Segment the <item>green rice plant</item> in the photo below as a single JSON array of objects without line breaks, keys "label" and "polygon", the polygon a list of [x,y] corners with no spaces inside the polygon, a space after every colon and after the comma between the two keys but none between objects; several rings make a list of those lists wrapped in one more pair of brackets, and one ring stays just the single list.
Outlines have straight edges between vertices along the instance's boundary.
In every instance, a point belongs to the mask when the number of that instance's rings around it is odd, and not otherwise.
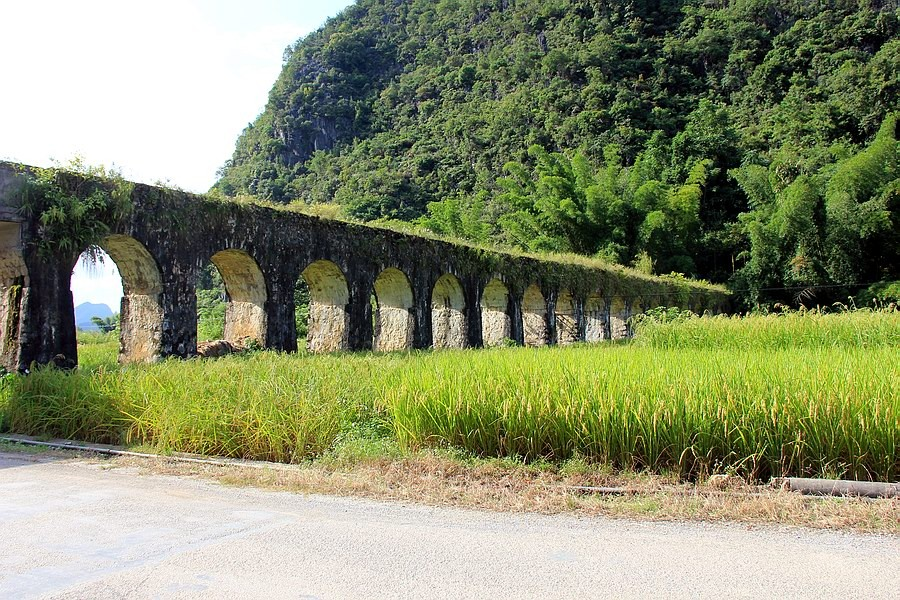
[{"label": "green rice plant", "polygon": [[898,350],[889,346],[872,349],[844,348],[734,351],[681,349],[651,351],[635,347],[491,350],[483,353],[445,353],[416,357],[386,380],[383,392],[400,443],[407,446],[457,446],[482,455],[564,460],[576,454],[621,468],[663,470],[676,467],[686,478],[728,469],[759,478],[777,475],[814,475],[829,471],[855,478],[892,480],[898,476],[900,421]]},{"label": "green rice plant", "polygon": [[76,334],[77,342],[79,346],[107,345],[111,343],[118,344],[119,336],[119,331],[115,330],[107,332],[97,331],[78,330]]},{"label": "green rice plant", "polygon": [[59,438],[116,444],[122,441],[123,420],[116,397],[106,393],[103,378],[85,377],[48,367],[38,369],[29,376],[5,376],[0,395],[1,430],[49,438]]},{"label": "green rice plant", "polygon": [[[107,343],[80,345],[83,368],[72,373],[40,368],[28,377],[10,375],[0,383],[0,429],[21,433],[102,442],[141,444],[159,449],[291,462],[322,456],[341,456],[340,445],[352,442],[356,452],[398,452],[425,446],[530,461],[579,459],[625,469],[676,470],[686,479],[724,470],[759,478],[775,475],[836,475],[850,478],[896,480],[900,472],[898,442],[900,435],[900,358],[896,314],[859,312],[851,314],[681,320],[684,330],[640,326],[637,343],[538,349],[504,348],[484,350],[319,356],[262,352],[213,360],[168,360],[150,365],[115,366],[115,348]],[[89,348],[106,348],[89,361]]]},{"label": "green rice plant", "polygon": [[94,371],[100,369],[114,369],[118,368],[119,334],[118,330],[107,332],[78,330],[77,335],[77,348],[80,370]]},{"label": "green rice plant", "polygon": [[635,344],[654,348],[730,348],[734,349],[757,348],[803,348],[900,346],[900,310],[858,311],[827,313],[812,311],[743,316],[685,317],[683,312],[678,319],[638,319],[635,323]]},{"label": "green rice plant", "polygon": [[352,365],[338,357],[289,357],[266,352],[243,357],[236,356],[215,360],[169,360],[153,365],[133,365],[126,368],[67,373],[50,368],[37,370],[28,377],[14,376],[0,393],[0,409],[6,429],[21,433],[101,442],[145,444],[163,451],[177,451],[287,462],[296,462],[325,452],[343,431],[351,428],[361,412],[373,412],[372,361],[359,357]]}]

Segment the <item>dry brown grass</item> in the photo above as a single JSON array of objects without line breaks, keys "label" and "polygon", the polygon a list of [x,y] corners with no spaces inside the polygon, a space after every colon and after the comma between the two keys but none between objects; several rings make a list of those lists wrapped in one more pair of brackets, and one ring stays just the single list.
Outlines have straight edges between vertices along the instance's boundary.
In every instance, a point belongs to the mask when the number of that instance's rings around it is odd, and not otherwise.
[{"label": "dry brown grass", "polygon": [[[508,512],[525,512],[669,521],[736,522],[751,525],[784,525],[881,533],[900,534],[900,500],[875,500],[840,498],[815,498],[753,485],[736,478],[698,484],[678,482],[677,478],[639,473],[611,473],[594,467],[554,468],[506,464],[499,461],[481,461],[473,464],[434,454],[420,453],[409,457],[361,460],[351,463],[312,463],[294,466],[224,465],[185,463],[166,458],[118,457],[110,460],[110,466],[137,467],[145,473],[197,477],[227,485],[248,486],[300,493],[334,495]],[[623,494],[595,494],[573,489],[582,486],[626,488]]]},{"label": "dry brown grass", "polygon": [[[462,459],[427,450],[404,456],[368,458],[364,457],[322,459],[300,465],[210,459],[190,457],[200,462],[186,462],[175,457],[119,456],[113,457],[38,448],[0,442],[0,451],[26,454],[33,461],[89,460],[111,469],[123,468],[150,475],[194,477],[230,486],[253,487],[306,494],[321,494],[505,512],[522,512],[664,521],[732,522],[748,525],[779,525],[900,535],[900,499],[815,498],[748,483],[737,477],[721,477],[697,484],[681,482],[676,476],[614,471],[575,460],[559,465],[525,465],[509,461]],[[624,494],[596,494],[577,489],[585,487],[624,488]]]}]

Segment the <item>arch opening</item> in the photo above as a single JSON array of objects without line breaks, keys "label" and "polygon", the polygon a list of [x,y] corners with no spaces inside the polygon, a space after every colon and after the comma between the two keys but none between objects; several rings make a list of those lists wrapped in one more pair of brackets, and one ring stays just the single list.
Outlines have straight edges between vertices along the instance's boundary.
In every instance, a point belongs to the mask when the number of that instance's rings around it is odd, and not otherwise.
[{"label": "arch opening", "polygon": [[387,268],[376,278],[374,285],[375,302],[373,350],[383,352],[409,349],[413,347],[414,319],[410,310],[414,305],[411,285],[406,275],[397,268]]},{"label": "arch opening", "polygon": [[490,347],[502,345],[506,340],[511,338],[511,320],[509,314],[509,290],[499,279],[492,279],[486,286],[482,295],[481,305],[482,321],[482,335],[484,346]]},{"label": "arch opening", "polygon": [[545,346],[548,342],[547,307],[542,292],[537,284],[533,284],[525,290],[522,304],[524,339],[525,345],[533,347]]},{"label": "arch opening", "polygon": [[[163,289],[160,269],[155,259],[141,242],[129,236],[115,234],[105,237],[99,244],[100,250],[90,249],[82,253],[71,281],[71,287],[75,304],[75,321],[81,350],[90,341],[94,345],[100,340],[87,338],[84,332],[95,331],[106,333],[118,332],[118,362],[123,363],[137,363],[154,362],[161,357],[163,312],[161,297]],[[102,352],[99,347],[92,349]]]},{"label": "arch opening", "polygon": [[467,344],[467,327],[465,312],[465,300],[462,285],[458,278],[451,274],[444,274],[435,284],[432,294],[432,344],[434,348],[465,348]]},{"label": "arch opening", "polygon": [[585,341],[593,343],[609,339],[609,331],[607,303],[603,297],[596,293],[590,295],[585,302]]},{"label": "arch opening", "polygon": [[301,274],[295,293],[295,312],[298,331],[298,346],[301,338],[305,337],[306,350],[315,353],[326,353],[349,349],[349,313],[347,309],[349,302],[349,291],[346,279],[341,269],[335,263],[325,260],[319,260],[309,265]]},{"label": "arch opening", "polygon": [[[249,254],[240,250],[228,249],[216,253],[209,259],[213,267],[207,267],[201,274],[198,284],[198,311],[201,321],[198,331],[198,339],[222,339],[237,347],[252,345],[266,347],[267,315],[265,309],[267,290],[265,279],[259,266]],[[221,300],[218,304],[214,302],[216,296]],[[216,336],[221,330],[221,336]]]},{"label": "arch opening", "polygon": [[559,293],[555,307],[556,332],[557,342],[560,345],[568,345],[576,343],[579,337],[577,323],[575,313],[575,305],[573,296],[569,290],[565,289]]},{"label": "arch opening", "polygon": [[159,266],[145,246],[133,238],[121,235],[113,235],[108,237],[100,244],[117,266],[122,279],[123,295],[120,306],[120,351],[119,358],[120,362],[152,362],[159,359],[161,350],[163,311],[161,304],[162,282]]}]

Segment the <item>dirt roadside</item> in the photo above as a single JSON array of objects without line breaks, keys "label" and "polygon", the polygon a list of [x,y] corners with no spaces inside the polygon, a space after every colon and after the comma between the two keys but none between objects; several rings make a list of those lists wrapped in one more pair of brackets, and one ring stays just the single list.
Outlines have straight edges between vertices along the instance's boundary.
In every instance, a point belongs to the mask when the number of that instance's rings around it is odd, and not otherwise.
[{"label": "dirt roadside", "polygon": [[526,465],[502,460],[466,460],[436,452],[420,452],[402,457],[355,457],[351,459],[322,459],[298,465],[212,459],[190,456],[191,463],[174,457],[110,456],[60,450],[38,450],[17,444],[1,442],[0,451],[31,454],[34,460],[74,460],[95,462],[106,469],[133,468],[137,473],[201,478],[229,486],[250,487],[302,493],[387,500],[435,506],[470,508],[502,512],[601,516],[658,521],[729,522],[753,525],[778,525],[900,535],[900,499],[816,498],[748,483],[736,477],[719,477],[699,483],[678,482],[677,477],[643,473],[613,472],[591,465],[571,461],[563,465]]}]

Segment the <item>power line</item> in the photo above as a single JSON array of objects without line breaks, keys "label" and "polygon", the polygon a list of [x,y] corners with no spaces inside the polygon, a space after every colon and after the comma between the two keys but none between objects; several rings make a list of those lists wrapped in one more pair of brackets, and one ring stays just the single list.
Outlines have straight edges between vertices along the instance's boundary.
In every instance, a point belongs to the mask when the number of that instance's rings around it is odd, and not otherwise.
[{"label": "power line", "polygon": [[[871,282],[869,283],[831,284],[799,286],[777,287],[752,288],[740,289],[728,289],[729,292],[734,293],[759,292],[816,290],[848,288],[853,287],[867,287],[881,282]],[[654,293],[652,294],[638,294],[639,297],[670,297],[673,293]],[[690,290],[686,293],[691,296],[705,295],[711,292],[708,290]]]}]

